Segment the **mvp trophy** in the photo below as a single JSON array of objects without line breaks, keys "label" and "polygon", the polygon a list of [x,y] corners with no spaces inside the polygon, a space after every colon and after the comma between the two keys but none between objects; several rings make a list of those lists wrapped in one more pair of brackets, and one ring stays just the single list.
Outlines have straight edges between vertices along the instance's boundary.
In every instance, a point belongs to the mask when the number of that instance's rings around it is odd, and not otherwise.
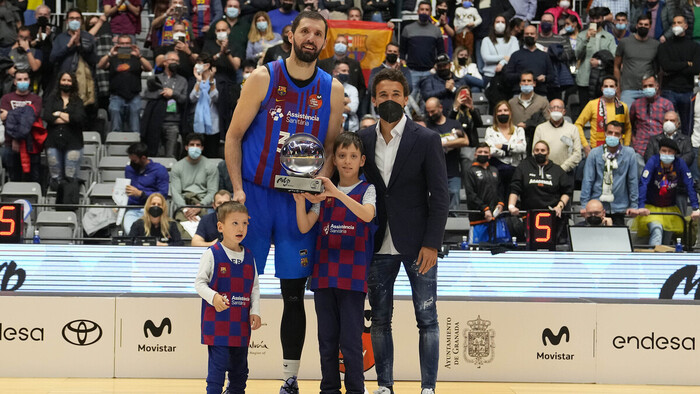
[{"label": "mvp trophy", "polygon": [[305,133],[295,133],[286,141],[281,150],[280,155],[280,163],[289,175],[275,175],[275,188],[281,190],[294,193],[298,193],[307,192],[317,194],[323,192],[323,188],[321,180],[313,178],[323,166],[324,162],[324,148],[322,144],[315,136]]}]

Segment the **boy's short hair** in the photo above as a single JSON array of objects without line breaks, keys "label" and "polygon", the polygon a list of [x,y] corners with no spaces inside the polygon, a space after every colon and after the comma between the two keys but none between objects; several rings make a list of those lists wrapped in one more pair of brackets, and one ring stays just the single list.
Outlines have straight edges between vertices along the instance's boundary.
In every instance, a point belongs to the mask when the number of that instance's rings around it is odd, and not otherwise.
[{"label": "boy's short hair", "polygon": [[489,143],[484,142],[480,142],[477,146],[477,148],[475,149],[482,148],[489,148],[490,151],[490,145],[487,144]]},{"label": "boy's short hair", "polygon": [[333,149],[333,154],[335,154],[339,148],[345,148],[352,145],[358,149],[363,156],[365,154],[364,147],[361,139],[357,133],[351,132],[343,132],[337,136],[334,142]]},{"label": "boy's short hair", "polygon": [[215,197],[218,196],[229,196],[230,199],[232,193],[225,189],[220,189],[215,193]]},{"label": "boy's short hair", "polygon": [[248,214],[248,211],[244,204],[236,201],[227,201],[221,205],[216,209],[217,221],[223,223],[226,218],[229,214],[238,212]]},{"label": "boy's short hair", "polygon": [[199,141],[202,145],[204,142],[204,138],[203,134],[195,133],[193,132],[186,135],[182,145],[187,146],[192,141]]}]

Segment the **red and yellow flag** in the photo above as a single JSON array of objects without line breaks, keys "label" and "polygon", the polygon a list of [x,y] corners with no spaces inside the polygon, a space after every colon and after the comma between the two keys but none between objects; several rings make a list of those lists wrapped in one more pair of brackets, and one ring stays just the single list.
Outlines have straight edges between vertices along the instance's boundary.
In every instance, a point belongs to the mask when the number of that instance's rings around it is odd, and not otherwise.
[{"label": "red and yellow flag", "polygon": [[387,27],[386,23],[358,21],[328,20],[329,30],[327,36],[327,43],[320,55],[320,59],[328,58],[334,55],[334,42],[338,36],[343,35],[347,36],[348,46],[348,56],[355,59],[360,62],[366,83],[368,83],[371,69],[377,67],[384,61],[386,45],[390,43],[392,39],[393,30]]}]

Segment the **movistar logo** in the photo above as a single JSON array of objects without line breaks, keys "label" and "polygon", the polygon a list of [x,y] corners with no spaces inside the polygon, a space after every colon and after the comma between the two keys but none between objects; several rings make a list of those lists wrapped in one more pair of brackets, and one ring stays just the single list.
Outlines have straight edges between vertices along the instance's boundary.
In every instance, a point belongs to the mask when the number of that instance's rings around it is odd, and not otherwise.
[{"label": "movistar logo", "polygon": [[151,320],[147,320],[144,324],[144,334],[147,339],[149,337],[148,333],[150,332],[152,336],[156,337],[160,337],[167,326],[168,332],[166,333],[171,334],[172,328],[172,324],[170,319],[166,317],[161,322],[159,326],[155,326],[155,325]]},{"label": "movistar logo", "polygon": [[557,335],[554,335],[550,328],[545,328],[542,333],[542,339],[543,345],[547,346],[547,338],[551,344],[555,346],[561,342],[563,336],[567,336],[565,340],[568,344],[570,338],[570,334],[569,330],[567,326],[562,326],[559,331]]}]

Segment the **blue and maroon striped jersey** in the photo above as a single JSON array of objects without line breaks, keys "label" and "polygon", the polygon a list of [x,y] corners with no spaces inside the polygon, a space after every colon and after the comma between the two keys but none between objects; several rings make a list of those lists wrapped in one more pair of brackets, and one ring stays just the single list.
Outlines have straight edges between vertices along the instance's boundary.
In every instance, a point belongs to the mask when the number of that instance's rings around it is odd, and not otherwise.
[{"label": "blue and maroon striped jersey", "polygon": [[270,83],[267,89],[267,93],[255,118],[246,132],[242,142],[242,179],[259,185],[273,188],[275,175],[286,175],[286,171],[281,167],[279,154],[285,142],[292,133],[311,133],[324,143],[329,123],[331,101],[332,77],[317,67],[315,79],[304,88],[297,87],[288,74],[283,59],[265,64],[270,74]]}]

